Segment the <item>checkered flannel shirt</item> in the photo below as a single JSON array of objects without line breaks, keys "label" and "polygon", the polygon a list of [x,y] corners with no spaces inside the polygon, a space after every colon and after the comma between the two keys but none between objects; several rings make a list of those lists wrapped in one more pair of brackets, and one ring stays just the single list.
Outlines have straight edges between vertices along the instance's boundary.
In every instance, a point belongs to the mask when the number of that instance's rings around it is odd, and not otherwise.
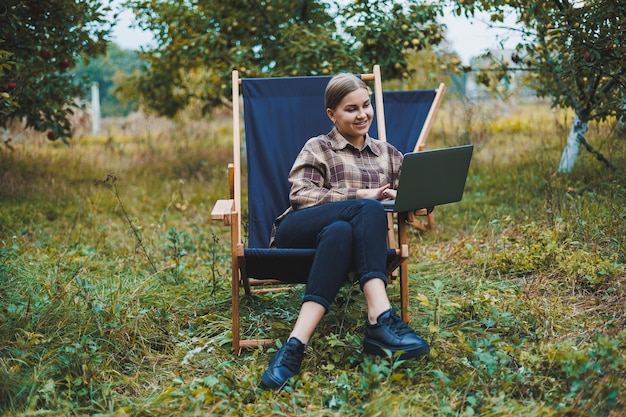
[{"label": "checkered flannel shirt", "polygon": [[293,211],[327,203],[356,198],[357,189],[378,188],[390,183],[393,189],[397,188],[403,155],[389,143],[373,139],[367,134],[363,148],[359,150],[350,144],[335,128],[330,133],[309,139],[296,159],[289,175],[289,180],[291,184],[290,199],[291,206],[275,220],[272,232],[270,245],[272,245],[277,226],[284,217]]}]

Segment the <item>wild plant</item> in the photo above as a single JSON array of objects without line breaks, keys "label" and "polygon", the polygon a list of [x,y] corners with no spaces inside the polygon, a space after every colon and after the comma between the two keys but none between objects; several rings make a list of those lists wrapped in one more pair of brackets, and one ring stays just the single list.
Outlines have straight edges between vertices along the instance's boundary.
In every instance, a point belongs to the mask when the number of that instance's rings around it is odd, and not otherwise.
[{"label": "wild plant", "polygon": [[171,261],[171,265],[168,268],[175,283],[181,283],[183,278],[183,273],[184,267],[182,260],[188,253],[186,246],[188,238],[185,232],[178,232],[176,228],[172,227],[167,234],[167,239],[169,242],[166,253],[166,261]]},{"label": "wild plant", "polygon": [[140,231],[133,222],[121,199],[117,185],[118,176],[111,172],[102,180],[96,180],[94,185],[104,185],[110,187],[115,197],[122,212],[124,218],[127,222],[135,238],[137,243],[140,247],[144,256],[148,262],[154,274],[158,273],[157,267],[151,258],[149,252],[144,244]]}]

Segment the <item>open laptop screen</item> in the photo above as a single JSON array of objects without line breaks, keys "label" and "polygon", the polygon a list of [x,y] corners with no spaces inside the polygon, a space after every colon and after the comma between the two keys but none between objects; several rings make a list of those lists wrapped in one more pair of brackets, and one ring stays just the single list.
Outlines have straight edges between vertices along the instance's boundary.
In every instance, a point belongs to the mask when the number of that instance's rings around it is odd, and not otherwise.
[{"label": "open laptop screen", "polygon": [[402,165],[396,199],[382,202],[387,211],[401,212],[410,211],[460,201],[463,195],[468,172],[473,150],[473,144],[460,146],[436,149],[405,154]]}]

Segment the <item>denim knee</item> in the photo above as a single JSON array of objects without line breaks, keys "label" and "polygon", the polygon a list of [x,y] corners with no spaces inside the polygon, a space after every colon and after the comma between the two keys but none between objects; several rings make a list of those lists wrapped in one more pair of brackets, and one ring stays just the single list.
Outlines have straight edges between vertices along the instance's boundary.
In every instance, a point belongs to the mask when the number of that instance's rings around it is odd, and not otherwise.
[{"label": "denim knee", "polygon": [[386,213],[383,205],[379,201],[370,199],[361,199],[361,208],[362,214],[365,218],[368,223],[374,226],[381,226],[386,230],[388,226]]},{"label": "denim knee", "polygon": [[352,240],[352,226],[347,221],[339,220],[327,225],[319,234],[317,238],[317,246],[318,250],[322,239],[327,244],[334,245],[332,246],[333,252],[338,249],[335,245],[347,245],[352,246],[351,238]]},{"label": "denim knee", "polygon": [[351,223],[353,227],[354,259],[354,266],[361,285],[372,276],[385,279],[386,275],[386,257],[388,225],[386,213],[382,205],[379,201],[362,199],[354,207],[352,212]]},{"label": "denim knee", "polygon": [[324,306],[327,313],[337,293],[346,280],[352,263],[352,228],[350,224],[344,221],[336,221],[325,227],[322,232],[318,235],[317,248],[305,291],[304,301],[313,301]]}]

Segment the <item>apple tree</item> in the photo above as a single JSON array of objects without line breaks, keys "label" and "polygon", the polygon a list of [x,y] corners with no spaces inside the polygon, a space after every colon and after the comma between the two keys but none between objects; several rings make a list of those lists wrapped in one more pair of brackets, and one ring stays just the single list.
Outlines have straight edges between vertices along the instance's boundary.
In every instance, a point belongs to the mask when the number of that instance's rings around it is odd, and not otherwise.
[{"label": "apple tree", "polygon": [[108,0],[0,0],[0,124],[5,130],[5,144],[9,141],[8,128],[12,121],[24,122],[26,127],[47,133],[47,137],[52,140],[59,138],[65,139],[70,136],[70,123],[68,118],[76,98],[82,96],[83,87],[74,77],[71,71],[77,61],[98,55],[106,50],[108,34],[113,24],[107,20]]},{"label": "apple tree", "polygon": [[457,14],[473,15],[478,11],[489,12],[493,24],[500,24],[507,13],[514,13],[519,27],[510,29],[521,32],[522,38],[509,62],[502,60],[493,67],[502,79],[510,76],[511,71],[526,71],[531,73],[532,86],[540,96],[550,97],[554,106],[574,109],[575,115],[558,170],[565,173],[572,172],[581,144],[610,166],[610,162],[592,148],[585,138],[589,122],[604,120],[610,117],[623,118],[626,112],[626,40],[626,0],[601,1],[577,0],[452,0]]},{"label": "apple tree", "polygon": [[145,70],[128,79],[124,91],[132,87],[146,109],[171,117],[193,100],[201,100],[206,109],[222,103],[230,94],[231,70],[238,69],[243,77],[330,74],[340,71],[370,72],[373,64],[380,64],[386,80],[407,75],[407,52],[438,44],[442,40],[441,28],[436,19],[441,13],[441,5],[419,0],[399,2],[387,0],[359,0],[348,2],[313,0],[198,0],[179,2],[157,2],[149,0],[129,0],[125,3],[134,9],[139,27],[154,33],[155,45],[142,51],[147,64]]}]

